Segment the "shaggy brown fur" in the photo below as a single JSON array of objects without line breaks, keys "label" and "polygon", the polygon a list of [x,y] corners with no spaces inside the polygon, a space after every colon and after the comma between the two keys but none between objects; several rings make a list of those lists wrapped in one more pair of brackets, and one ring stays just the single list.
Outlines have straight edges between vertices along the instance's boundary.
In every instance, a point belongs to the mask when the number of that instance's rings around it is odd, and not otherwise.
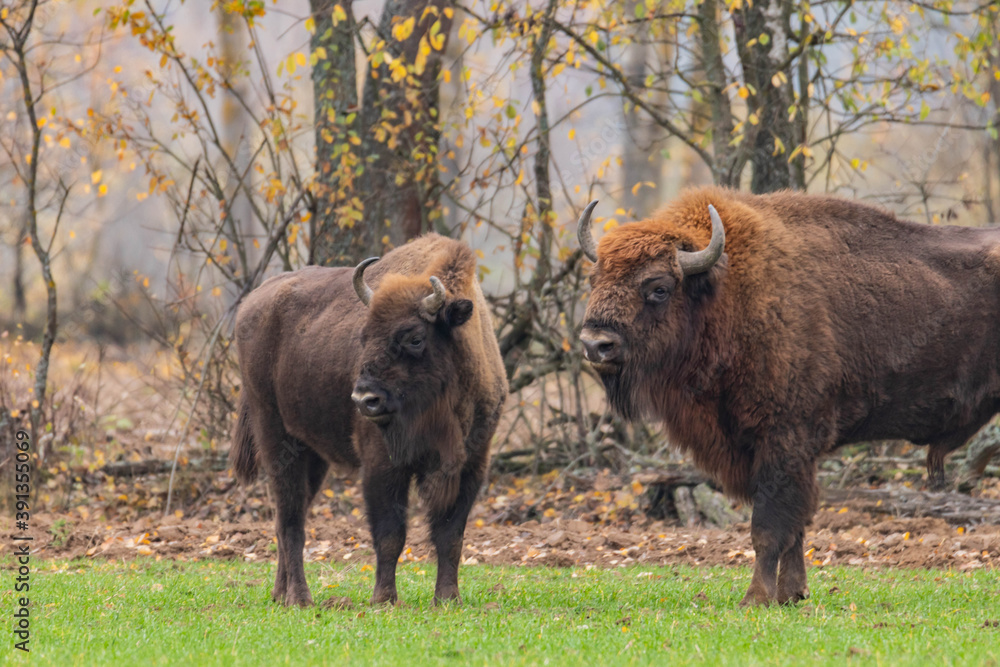
[{"label": "shaggy brown fur", "polygon": [[[943,457],[977,431],[1000,407],[1000,230],[917,225],[870,206],[837,198],[788,192],[757,196],[716,188],[690,190],[650,219],[613,229],[600,240],[584,327],[587,336],[609,331],[621,337],[621,363],[599,366],[613,408],[628,418],[646,416],[664,421],[672,441],[691,454],[696,463],[717,478],[729,494],[753,502],[752,537],[757,556],[754,577],[743,603],[792,602],[807,596],[801,536],[816,507],[816,459],[843,444],[866,440],[898,438],[929,445],[928,463],[933,483],[943,483]],[[706,273],[684,277],[676,261],[676,250],[700,250],[711,238],[708,204],[716,206],[726,229],[725,255]],[[649,285],[665,286],[669,297],[657,304],[648,300]]]},{"label": "shaggy brown fur", "polygon": [[[360,302],[351,283],[352,269],[311,267],[271,278],[250,294],[237,315],[236,333],[243,388],[230,458],[239,480],[249,483],[260,465],[269,476],[277,508],[279,563],[273,598],[288,605],[312,603],[303,568],[304,523],[307,510],[330,465],[360,466],[377,561],[374,602],[396,601],[395,566],[404,545],[409,488],[414,479],[428,511],[439,562],[435,599],[458,598],[457,573],[467,516],[487,471],[490,444],[508,388],[488,309],[475,276],[475,259],[466,244],[431,234],[392,251],[366,271],[365,279],[375,292],[368,308]],[[351,398],[352,390],[362,384],[384,393],[397,409],[386,423],[378,425],[360,415]],[[439,277],[448,295],[432,322],[421,314],[421,301],[431,293],[431,275]]]}]

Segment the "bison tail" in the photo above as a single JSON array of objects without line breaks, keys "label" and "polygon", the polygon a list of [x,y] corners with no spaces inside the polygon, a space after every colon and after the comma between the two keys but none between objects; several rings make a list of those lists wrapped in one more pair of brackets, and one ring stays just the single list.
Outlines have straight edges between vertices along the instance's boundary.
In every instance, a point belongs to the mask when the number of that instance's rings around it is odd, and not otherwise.
[{"label": "bison tail", "polygon": [[232,439],[232,443],[229,455],[229,460],[238,481],[246,486],[255,480],[258,470],[257,450],[252,431],[249,401],[245,389],[239,399],[238,417]]}]

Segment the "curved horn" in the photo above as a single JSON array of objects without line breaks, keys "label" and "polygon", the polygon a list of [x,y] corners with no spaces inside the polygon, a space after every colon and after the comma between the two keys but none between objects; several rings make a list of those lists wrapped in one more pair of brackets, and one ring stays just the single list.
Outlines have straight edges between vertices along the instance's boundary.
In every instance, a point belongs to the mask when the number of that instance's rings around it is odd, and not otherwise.
[{"label": "curved horn", "polygon": [[444,304],[446,294],[445,289],[441,281],[435,276],[431,276],[429,280],[433,288],[433,293],[423,299],[422,304],[423,309],[429,316],[435,316]]},{"label": "curved horn", "polygon": [[691,252],[677,250],[678,261],[684,275],[689,276],[705,272],[712,268],[723,254],[725,243],[725,231],[720,216],[713,205],[708,206],[712,224],[712,237],[707,247],[701,251]]},{"label": "curved horn", "polygon": [[378,261],[379,257],[371,257],[362,261],[355,267],[352,280],[354,288],[360,300],[365,306],[369,306],[374,291],[368,286],[364,279],[364,273],[366,268],[373,263]]},{"label": "curved horn", "polygon": [[592,212],[598,203],[598,200],[594,200],[584,209],[578,222],[578,226],[577,233],[579,244],[585,256],[593,262],[597,262],[597,246],[591,230],[591,222],[590,220]]}]

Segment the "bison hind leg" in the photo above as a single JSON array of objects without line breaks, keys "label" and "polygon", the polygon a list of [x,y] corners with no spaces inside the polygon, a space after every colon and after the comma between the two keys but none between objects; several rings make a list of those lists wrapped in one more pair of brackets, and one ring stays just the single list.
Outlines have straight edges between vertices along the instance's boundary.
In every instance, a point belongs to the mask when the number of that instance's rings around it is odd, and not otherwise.
[{"label": "bison hind leg", "polygon": [[286,435],[277,444],[269,442],[269,447],[262,447],[261,452],[268,471],[276,506],[276,531],[278,542],[278,566],[272,598],[288,606],[312,606],[312,599],[304,572],[303,551],[305,540],[305,521],[308,508],[328,469],[328,463],[303,443]]}]

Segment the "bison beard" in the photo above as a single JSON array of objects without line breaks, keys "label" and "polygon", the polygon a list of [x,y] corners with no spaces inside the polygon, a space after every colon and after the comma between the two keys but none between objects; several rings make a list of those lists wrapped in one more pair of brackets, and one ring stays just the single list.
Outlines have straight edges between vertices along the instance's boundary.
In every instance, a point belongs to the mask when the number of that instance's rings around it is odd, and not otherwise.
[{"label": "bison beard", "polygon": [[438,512],[453,504],[459,491],[462,468],[466,461],[466,457],[461,428],[443,400],[438,400],[427,408],[407,411],[394,417],[388,424],[379,427],[392,467],[399,469],[411,469],[417,472],[420,495],[429,511]]},{"label": "bison beard", "polygon": [[752,501],[751,538],[757,555],[753,578],[742,604],[792,603],[808,596],[802,538],[817,503],[816,461],[843,444],[878,439],[906,439],[929,447],[928,464],[931,484],[943,483],[943,456],[969,439],[1000,407],[1000,230],[917,225],[870,206],[835,198],[787,192],[760,196],[716,188],[689,191],[651,219],[613,228],[597,244],[591,236],[589,217],[593,204],[582,215],[578,233],[582,250],[596,264],[581,337],[588,357],[601,373],[611,407],[624,418],[652,417],[664,423],[672,443],[684,450],[732,496]]}]

